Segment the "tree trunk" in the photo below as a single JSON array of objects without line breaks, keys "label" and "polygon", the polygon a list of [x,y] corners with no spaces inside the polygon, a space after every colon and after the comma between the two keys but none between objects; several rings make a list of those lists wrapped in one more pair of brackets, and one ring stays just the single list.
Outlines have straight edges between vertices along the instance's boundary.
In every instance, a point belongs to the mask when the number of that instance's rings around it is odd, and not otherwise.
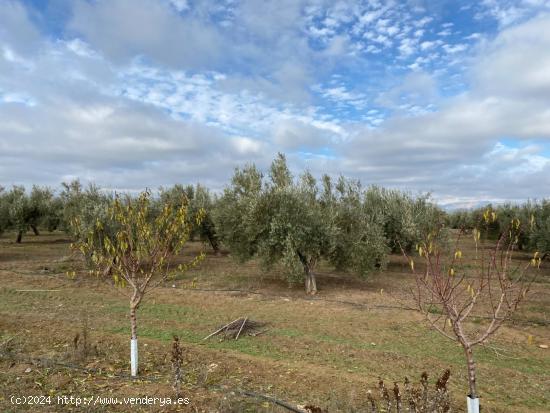
[{"label": "tree trunk", "polygon": [[306,272],[305,279],[305,285],[306,293],[310,295],[315,295],[317,292],[316,282],[316,278],[314,273],[313,270],[308,267],[306,267],[305,272]]},{"label": "tree trunk", "polygon": [[131,303],[130,310],[131,333],[131,338],[133,339],[137,339],[137,320],[136,315],[137,305]]},{"label": "tree trunk", "polygon": [[[112,269],[115,265],[116,264],[116,260],[117,259],[113,258],[112,264],[106,267],[103,271],[103,277],[106,277],[112,275]],[[137,310],[137,305],[136,308]]]},{"label": "tree trunk", "polygon": [[16,242],[17,243],[21,243],[23,234],[23,231],[21,230],[19,230],[17,235]]},{"label": "tree trunk", "polygon": [[301,251],[296,251],[297,255],[298,255],[299,259],[303,266],[305,275],[305,286],[306,294],[310,295],[314,295],[317,293],[316,280],[315,273],[314,275],[313,269],[315,265],[316,260],[312,258],[308,261],[305,255],[299,252]]},{"label": "tree trunk", "polygon": [[478,397],[477,393],[476,380],[476,367],[471,346],[467,345],[463,347],[466,355],[468,371],[469,397],[473,399]]},{"label": "tree trunk", "polygon": [[208,234],[207,237],[210,244],[212,248],[217,256],[220,255],[219,243],[215,236]]},{"label": "tree trunk", "polygon": [[36,236],[40,235],[38,229],[35,225],[31,225],[30,224],[31,228]]}]

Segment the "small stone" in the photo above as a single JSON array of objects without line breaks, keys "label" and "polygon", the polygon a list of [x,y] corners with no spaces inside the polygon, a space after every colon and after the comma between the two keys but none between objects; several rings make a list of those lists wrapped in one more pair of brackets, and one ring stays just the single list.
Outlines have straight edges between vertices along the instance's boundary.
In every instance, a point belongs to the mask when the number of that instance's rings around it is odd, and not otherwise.
[{"label": "small stone", "polygon": [[29,366],[24,372],[26,373],[30,373],[32,370]]},{"label": "small stone", "polygon": [[548,349],[549,347],[549,346],[545,344],[541,344],[540,343],[539,348],[544,349]]}]

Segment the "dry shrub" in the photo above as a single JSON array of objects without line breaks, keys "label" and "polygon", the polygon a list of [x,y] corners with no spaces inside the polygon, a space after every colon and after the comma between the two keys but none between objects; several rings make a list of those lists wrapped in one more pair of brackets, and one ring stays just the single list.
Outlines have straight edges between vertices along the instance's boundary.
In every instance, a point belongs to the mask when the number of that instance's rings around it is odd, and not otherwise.
[{"label": "dry shrub", "polygon": [[379,380],[378,387],[378,397],[376,398],[370,390],[367,393],[366,413],[402,413],[406,412],[417,413],[449,413],[451,410],[449,393],[447,386],[450,376],[450,370],[447,369],[439,378],[436,383],[434,388],[430,388],[428,381],[428,374],[424,371],[420,378],[420,382],[419,386],[412,386],[408,378],[404,380],[403,393],[397,382],[394,382],[393,388],[390,392],[382,379]]},{"label": "dry shrub", "polygon": [[72,340],[73,348],[72,358],[76,361],[83,361],[87,360],[91,356],[98,356],[98,350],[97,345],[92,345],[90,330],[88,323],[88,319],[85,315],[82,319],[82,323],[80,331],[77,332]]},{"label": "dry shrub", "polygon": [[173,338],[171,353],[171,361],[173,377],[173,387],[177,398],[181,397],[180,396],[181,385],[183,377],[183,373],[182,368],[184,359],[182,346],[181,348],[178,337],[174,335]]}]

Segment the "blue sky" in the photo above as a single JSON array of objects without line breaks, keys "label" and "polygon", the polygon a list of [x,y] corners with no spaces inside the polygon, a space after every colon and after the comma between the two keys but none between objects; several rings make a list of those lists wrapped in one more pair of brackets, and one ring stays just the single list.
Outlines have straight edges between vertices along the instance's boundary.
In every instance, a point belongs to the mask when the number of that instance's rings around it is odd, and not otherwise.
[{"label": "blue sky", "polygon": [[419,1],[229,0],[218,1],[166,0],[26,1],[0,0],[0,185],[25,184],[55,185],[73,178],[94,182],[106,188],[133,189],[199,181],[218,191],[227,183],[235,167],[251,161],[264,169],[278,151],[286,153],[294,172],[308,168],[315,174],[345,175],[360,178],[365,185],[376,184],[432,194],[444,206],[469,206],[488,201],[520,200],[550,196],[550,0]]}]

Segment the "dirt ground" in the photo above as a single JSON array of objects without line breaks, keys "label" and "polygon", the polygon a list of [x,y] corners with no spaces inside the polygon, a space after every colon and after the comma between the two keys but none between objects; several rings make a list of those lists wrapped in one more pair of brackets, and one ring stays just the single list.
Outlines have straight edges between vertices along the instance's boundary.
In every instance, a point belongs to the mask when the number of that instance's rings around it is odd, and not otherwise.
[{"label": "dirt ground", "polygon": [[[321,267],[318,277],[319,295],[310,300],[299,285],[290,286],[277,271],[263,272],[255,262],[237,264],[226,254],[216,256],[200,243],[189,244],[182,261],[204,248],[208,257],[200,266],[149,293],[138,312],[138,329],[140,352],[140,377],[136,380],[129,379],[129,301],[124,290],[114,288],[88,275],[78,257],[70,252],[70,241],[61,233],[27,236],[20,245],[13,242],[13,234],[4,234],[0,241],[0,412],[34,411],[39,412],[77,411],[287,412],[267,400],[242,395],[242,391],[250,391],[284,400],[293,405],[315,404],[331,412],[365,412],[367,389],[375,389],[380,376],[389,385],[408,377],[415,383],[423,370],[430,374],[430,386],[447,367],[451,370],[450,389],[454,411],[463,411],[467,385],[462,348],[431,330],[411,307],[409,292],[414,280],[402,257],[392,255],[388,269],[365,280]],[[550,350],[539,347],[550,344],[550,262],[544,262],[531,293],[511,322],[500,330],[485,347],[477,347],[478,383],[484,412],[550,412]],[[76,398],[141,397],[174,398],[170,358],[173,334],[179,336],[185,351],[183,395],[191,402],[184,406],[130,406],[122,404],[75,406]],[[242,316],[268,323],[264,334],[231,340],[202,339],[218,327]],[[13,396],[28,404],[15,405]],[[73,396],[73,402],[59,403]],[[76,277],[66,276],[75,269]],[[22,396],[41,396],[30,400]]]}]

